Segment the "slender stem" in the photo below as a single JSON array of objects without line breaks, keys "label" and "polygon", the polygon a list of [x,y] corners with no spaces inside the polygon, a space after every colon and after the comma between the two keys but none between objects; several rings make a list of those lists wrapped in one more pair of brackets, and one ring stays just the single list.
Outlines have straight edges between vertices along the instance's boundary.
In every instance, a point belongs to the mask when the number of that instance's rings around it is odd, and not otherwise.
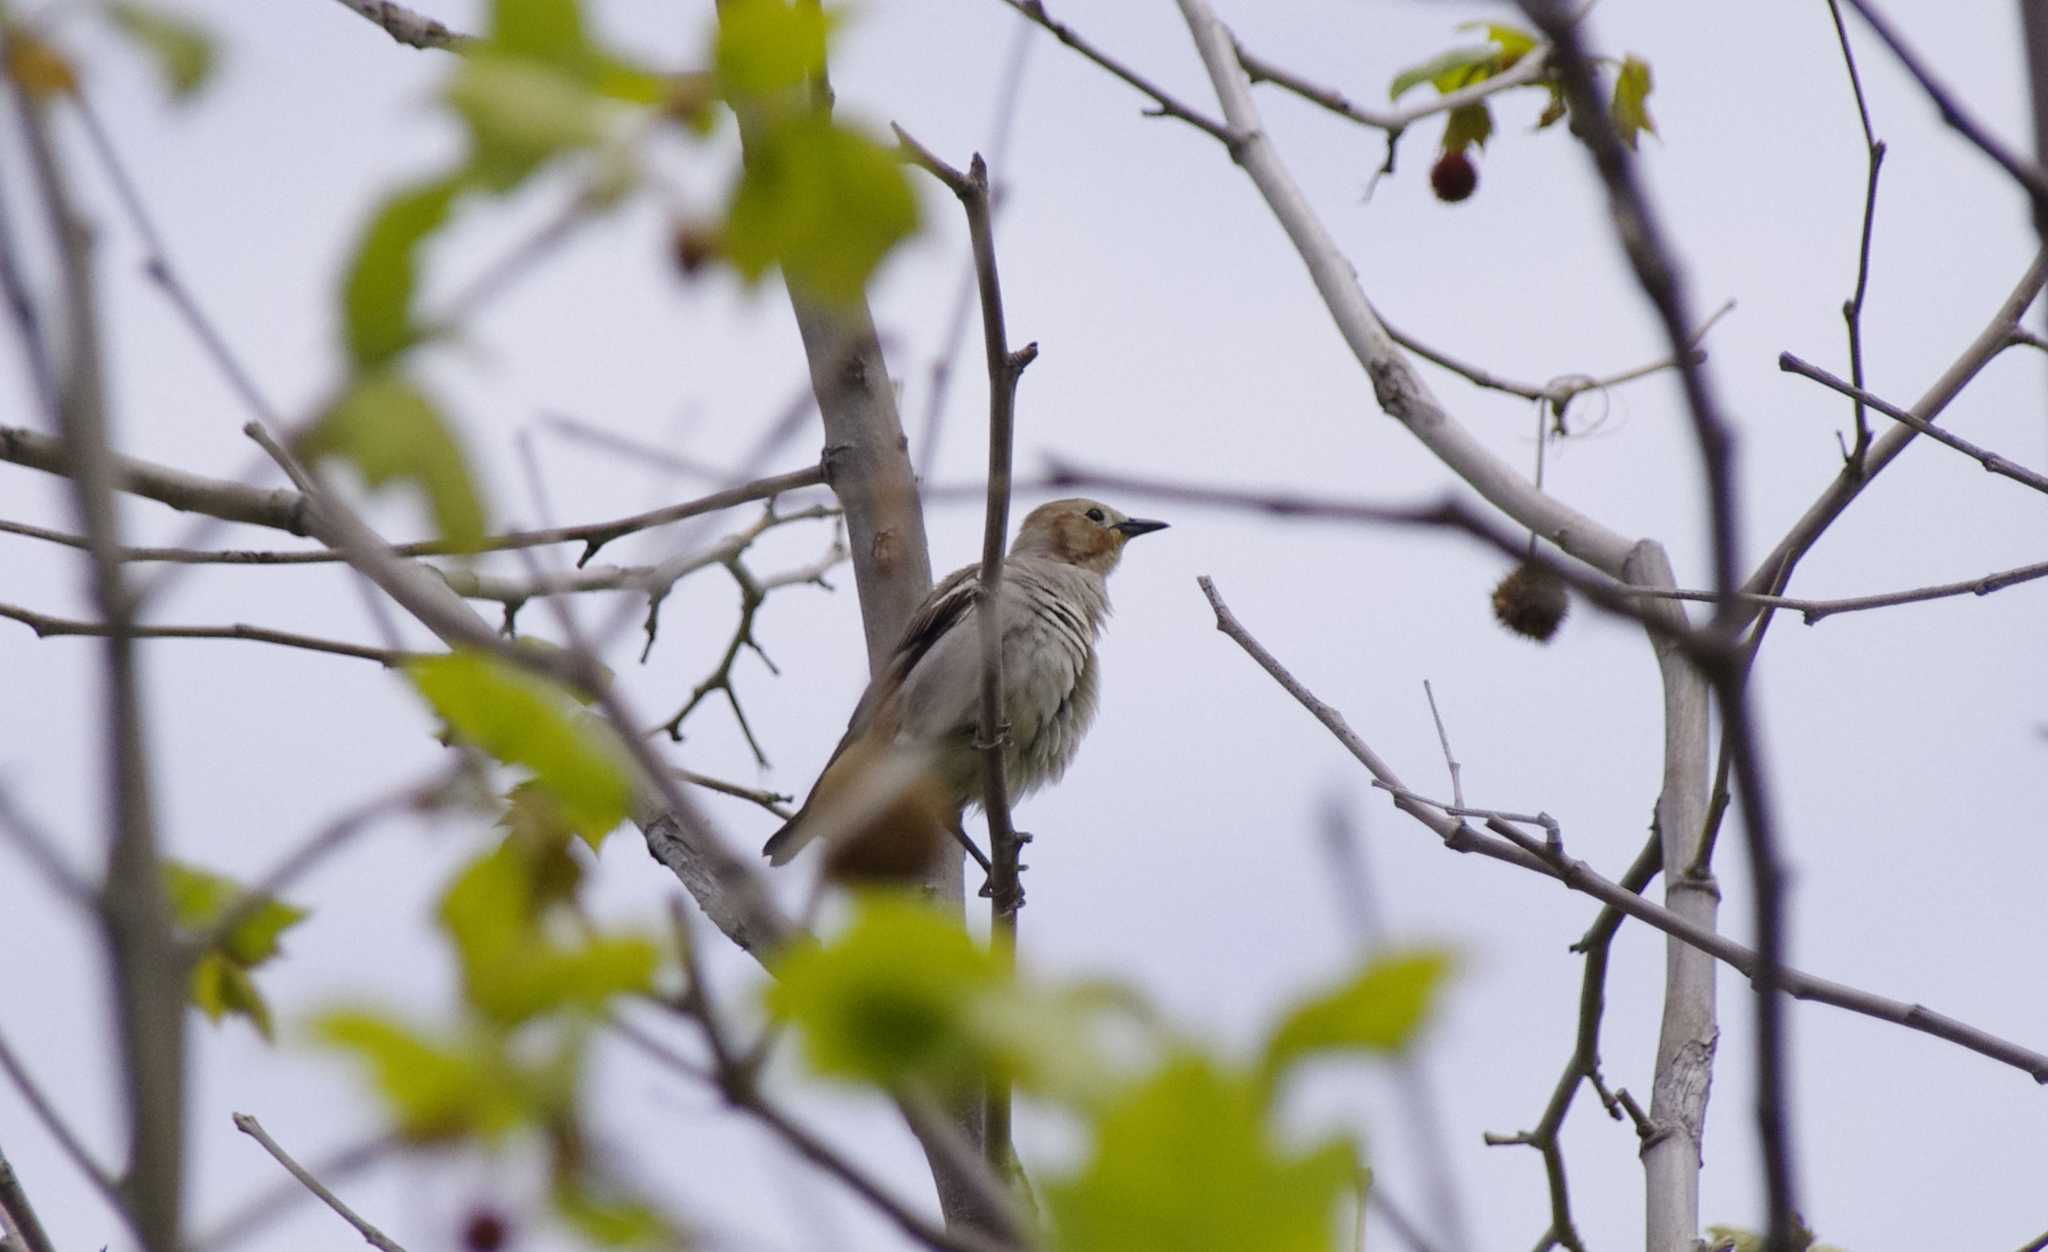
[{"label": "slender stem", "polygon": [[57,1252],[43,1227],[17,1175],[4,1153],[0,1151],[0,1243],[11,1252]]},{"label": "slender stem", "polygon": [[1886,401],[1855,385],[1845,381],[1789,352],[1781,352],[1778,361],[1780,370],[1802,376],[1856,399],[1916,432],[1954,449],[1979,462],[1986,471],[2006,477],[2048,494],[2048,477],[2015,464],[2003,456],[1985,449]]},{"label": "slender stem", "polygon": [[235,1113],[232,1120],[237,1129],[254,1139],[304,1187],[357,1231],[368,1244],[382,1252],[405,1252],[404,1248],[355,1212],[314,1175],[302,1166],[268,1134],[255,1117],[244,1113]]}]

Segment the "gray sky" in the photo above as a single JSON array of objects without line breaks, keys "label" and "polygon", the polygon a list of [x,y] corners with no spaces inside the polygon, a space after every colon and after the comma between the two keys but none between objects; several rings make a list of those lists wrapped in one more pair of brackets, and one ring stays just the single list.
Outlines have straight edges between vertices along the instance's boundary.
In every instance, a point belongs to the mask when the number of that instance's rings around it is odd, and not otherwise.
[{"label": "gray sky", "polygon": [[[1533,1125],[1570,1048],[1588,901],[1515,869],[1451,855],[1385,803],[1333,741],[1216,632],[1193,578],[1210,573],[1245,623],[1418,787],[1447,790],[1421,683],[1433,681],[1474,803],[1556,814],[1571,851],[1616,877],[1641,844],[1658,780],[1658,683],[1641,635],[1581,607],[1548,649],[1506,635],[1486,612],[1499,561],[1453,537],[1268,521],[1118,500],[1175,528],[1134,548],[1115,580],[1102,716],[1069,779],[1019,811],[1033,845],[1024,960],[1050,977],[1115,976],[1224,1049],[1248,1049],[1284,1005],[1353,960],[1316,822],[1332,795],[1357,813],[1391,934],[1455,945],[1464,967],[1427,1051],[1461,1195],[1481,1247],[1522,1247],[1548,1222],[1538,1158],[1478,1138]],[[1030,64],[999,235],[1012,337],[1042,345],[1020,393],[1019,467],[1057,453],[1122,471],[1394,501],[1434,497],[1452,480],[1374,401],[1275,222],[1219,148],[1048,40]],[[2036,1048],[2048,1044],[2042,978],[2044,595],[2041,587],[1773,629],[1756,682],[1792,875],[1792,959],[1803,969],[1935,1008]],[[1747,566],[1833,475],[1849,404],[1774,367],[1787,348],[1846,374],[1839,306],[1852,281],[1864,151],[1824,4],[1675,6],[1608,0],[1593,17],[1596,47],[1648,57],[1657,77],[1643,166],[1702,309],[1739,302],[1709,338],[1710,370],[1738,424]],[[401,49],[330,0],[181,4],[225,36],[226,72],[197,107],[168,110],[145,66],[75,21],[93,93],[192,286],[282,412],[303,415],[339,374],[333,288],[358,223],[381,191],[450,159],[459,137],[426,103],[445,59]],[[432,363],[509,524],[539,520],[518,475],[513,436],[535,429],[559,518],[592,520],[692,494],[699,486],[540,431],[553,412],[729,464],[802,378],[780,289],[676,281],[664,258],[666,210],[645,200],[579,237]],[[1600,188],[1563,130],[1528,135],[1541,98],[1507,99],[1473,200],[1443,207],[1425,185],[1436,122],[1409,135],[1398,175],[1362,199],[1381,139],[1262,89],[1278,146],[1389,319],[1454,354],[1523,379],[1623,369],[1663,354],[1657,331],[1609,236]],[[2016,1246],[2048,1226],[2044,1094],[2018,1072],[1906,1030],[1803,1004],[1790,1012],[1802,1207],[1824,1239],[1854,1249]],[[335,810],[432,767],[431,723],[397,680],[361,663],[241,644],[163,642],[144,649],[162,827],[173,853],[242,875],[261,871]],[[194,1031],[194,1188],[200,1227],[280,1175],[228,1122],[248,1110],[307,1160],[376,1125],[354,1071],[293,1036],[315,1009],[363,999],[438,1021],[451,1004],[452,970],[425,924],[432,897],[481,832],[395,822],[358,842],[291,893],[317,911],[262,980],[286,1026],[276,1051],[238,1024]],[[1980,329],[2032,254],[2023,201],[1856,29],[1875,125],[1889,144],[1866,321],[1870,385],[1908,404]],[[598,1072],[599,1128],[654,1188],[744,1248],[893,1248],[898,1239],[699,1090],[610,1052]],[[1843,596],[1971,577],[2043,558],[2040,498],[1924,441],[1887,472],[1803,564],[1793,594]],[[106,1160],[120,1143],[97,940],[6,853],[0,873],[0,1030]],[[993,0],[866,4],[849,22],[833,68],[842,108],[962,160],[987,134],[989,99],[1015,19]],[[707,707],[675,758],[704,771],[800,792],[830,749],[863,679],[857,610],[847,572],[839,590],[778,593],[758,627],[784,678],[743,660],[741,690],[775,768],[757,772],[727,712]],[[240,407],[153,290],[80,147],[80,176],[101,219],[121,448],[199,472],[238,477],[253,464]],[[1692,436],[1675,383],[1658,378],[1573,409],[1584,436],[1551,451],[1550,489],[1621,532],[1664,540],[1687,586],[1708,581]],[[100,737],[93,649],[0,623],[0,784],[93,864]],[[1370,101],[1398,69],[1460,40],[1453,23],[1500,9],[1360,1],[1219,7],[1260,53]],[[185,576],[154,617],[376,638],[352,581],[332,569],[212,569]],[[913,438],[965,238],[950,199],[924,186],[931,230],[888,265],[875,295]],[[1892,4],[1895,20],[1989,125],[2024,148],[2023,81],[2010,6]],[[1705,1153],[1704,1220],[1759,1224],[1749,992],[1729,975]],[[414,1251],[447,1246],[469,1201],[519,1192],[467,1158],[377,1167],[342,1191]],[[1633,1134],[1583,1094],[1565,1139],[1579,1226],[1596,1248],[1640,1242],[1642,1187]],[[665,717],[716,659],[737,595],[715,574],[680,587],[632,693],[642,713]],[[0,1088],[0,1138],[62,1247],[127,1243],[10,1088]],[[1415,1154],[1384,1072],[1333,1067],[1300,1100],[1301,1124],[1360,1130],[1390,1191],[1417,1205]],[[1607,1077],[1647,1101],[1664,943],[1632,923],[1617,945],[1603,1048]],[[1172,4],[1060,5],[1057,13],[1209,112],[1214,103]],[[2039,361],[2008,353],[1948,413],[1956,430],[2032,467],[2048,464]],[[468,209],[432,258],[432,290],[447,292],[532,228],[563,191],[552,183],[507,205]],[[922,1200],[929,1188],[908,1135],[874,1102],[818,1092],[830,1132]],[[710,6],[595,3],[604,33],[660,64],[690,63]],[[61,549],[0,541],[0,599],[79,615],[84,567]],[[625,833],[606,845],[596,893],[609,917],[652,922],[673,884]],[[1517,464],[1534,454],[1529,407],[1431,372],[1452,412]],[[979,364],[958,370],[935,478],[972,481],[983,457]],[[0,466],[0,515],[68,525],[57,481]],[[975,557],[979,509],[931,509],[934,568]],[[1733,826],[1719,856],[1724,929],[1747,940],[1751,897]],[[349,1232],[311,1205],[252,1247],[342,1247]],[[714,206],[726,166],[697,154],[672,163],[685,203]],[[763,548],[764,573],[814,558],[828,533],[791,526]],[[1026,1161],[1054,1169],[1073,1145],[1069,1127],[1026,1117]],[[176,542],[188,519],[131,501],[130,542]],[[714,808],[736,847],[757,845],[773,819],[740,804]],[[31,413],[14,351],[0,354],[10,424]],[[418,513],[396,501],[375,512],[390,535],[420,534]],[[667,533],[620,545],[611,560],[672,551]],[[215,542],[269,547],[275,536],[225,532]],[[470,27],[477,5],[425,6]]]}]

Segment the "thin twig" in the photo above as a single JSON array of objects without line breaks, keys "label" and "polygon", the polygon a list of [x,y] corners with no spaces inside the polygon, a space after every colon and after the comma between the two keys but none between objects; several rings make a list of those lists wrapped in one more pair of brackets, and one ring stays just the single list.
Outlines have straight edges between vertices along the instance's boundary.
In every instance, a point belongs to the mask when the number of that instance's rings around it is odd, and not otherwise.
[{"label": "thin twig", "polygon": [[1453,755],[1443,720],[1439,711],[1430,681],[1424,678],[1423,685],[1442,749],[1456,805],[1463,806],[1465,801],[1461,778],[1461,766]]},{"label": "thin twig", "polygon": [[1000,1],[1045,29],[1061,42],[1151,99],[1155,103],[1150,115],[1171,117],[1198,128],[1228,146],[1234,146],[1239,137],[1227,126],[1197,111],[1098,48],[1063,23],[1051,18],[1041,0],[1002,0]]},{"label": "thin twig", "polygon": [[[938,178],[960,201],[967,217],[981,305],[989,396],[989,462],[982,551],[977,593],[980,657],[980,713],[984,810],[990,834],[990,891],[994,945],[1003,959],[1014,964],[1019,911],[1024,901],[1018,878],[1022,840],[1013,827],[1005,762],[1010,740],[1003,685],[1001,586],[1012,482],[1012,458],[1016,387],[1023,371],[1038,354],[1035,342],[1013,352],[1009,347],[991,222],[987,166],[977,153],[964,175],[937,158],[897,126],[896,135],[911,159]],[[1016,1169],[1011,1131],[1011,1094],[1006,1080],[998,1077],[989,1082],[984,1119],[984,1146],[989,1163],[999,1176],[1007,1177]]]},{"label": "thin twig", "polygon": [[2031,197],[2036,218],[2048,217],[2048,178],[2039,167],[2019,156],[1962,108],[1955,95],[1937,80],[1922,60],[1867,0],[1847,0],[1937,107],[1943,121],[1995,162]]},{"label": "thin twig", "polygon": [[24,1102],[64,1154],[111,1206],[133,1228],[136,1224],[128,1198],[117,1179],[96,1160],[2,1037],[0,1037],[0,1067]]},{"label": "thin twig", "polygon": [[368,1244],[382,1252],[406,1252],[402,1247],[356,1213],[315,1176],[304,1168],[271,1137],[254,1116],[243,1113],[233,1113],[232,1118],[237,1129],[254,1139],[304,1187],[356,1230]]},{"label": "thin twig", "polygon": [[[1880,173],[1887,146],[1875,137],[1861,80],[1837,0],[1828,0],[1829,12],[1835,28],[1856,105],[1866,147],[1867,175],[1859,244],[1857,274],[1853,291],[1842,307],[1847,333],[1852,382],[1859,388],[1865,385],[1862,344],[1862,314],[1869,281],[1872,236]],[[1870,443],[1871,435],[1862,399],[1852,401],[1857,441],[1847,459],[1859,464]]]},{"label": "thin twig", "polygon": [[[1394,795],[1395,805],[1440,835],[1451,850],[1477,852],[1557,880],[1572,889],[1587,894],[1736,969],[1755,984],[1766,965],[1760,954],[1606,879],[1547,840],[1526,835],[1507,822],[1490,820],[1487,827],[1498,841],[1453,820],[1415,798],[1385,762],[1349,727],[1342,714],[1316,697],[1242,626],[1206,576],[1198,580],[1217,617],[1217,626],[1327,728]],[[1823,1003],[1928,1034],[2018,1069],[2048,1086],[2048,1056],[1915,1004],[1905,1003],[1785,967],[1778,970],[1780,989],[1793,998]]]},{"label": "thin twig", "polygon": [[389,0],[339,0],[342,4],[385,31],[398,43],[417,49],[457,49],[471,41],[472,37],[452,30],[441,23]]},{"label": "thin twig", "polygon": [[[280,631],[239,623],[222,626],[132,626],[128,631],[129,638],[200,639],[252,641],[378,662],[388,668],[425,654],[404,652]],[[28,626],[39,637],[109,637],[115,628],[105,622],[88,622],[51,616],[0,602],[0,617],[14,620]]]},{"label": "thin twig", "polygon": [[1374,110],[1353,102],[1341,92],[1309,82],[1297,74],[1253,54],[1233,38],[1237,60],[1252,83],[1269,82],[1331,112],[1368,127],[1390,132],[1392,137],[1424,118],[1475,103],[1501,92],[1543,82],[1549,76],[1548,49],[1540,46],[1525,53],[1513,66],[1500,73],[1418,104],[1390,111]]},{"label": "thin twig", "polygon": [[[1916,429],[1902,425],[1877,438],[1860,466],[1844,466],[1752,572],[1740,589],[1751,593],[1780,594],[1788,584],[1795,566],[1883,468],[1892,462],[1919,435]],[[2022,275],[1983,328],[1922,395],[1910,411],[1923,422],[1932,423],[1994,356],[2015,343],[2014,335],[2022,316],[2048,282],[2048,247],[2036,252]]]},{"label": "thin twig", "polygon": [[[284,1179],[249,1201],[210,1229],[190,1241],[189,1247],[207,1252],[219,1252],[247,1238],[308,1197],[308,1191],[294,1179]],[[399,1146],[400,1140],[394,1135],[385,1133],[351,1144],[329,1154],[310,1168],[310,1172],[334,1186],[389,1155]]]},{"label": "thin twig", "polygon": [[73,466],[72,491],[92,556],[91,597],[106,625],[104,740],[108,745],[104,788],[114,801],[106,873],[100,892],[100,923],[109,946],[129,1138],[123,1188],[140,1242],[151,1252],[172,1252],[179,1244],[186,1161],[182,1146],[185,1099],[185,1007],[170,942],[172,920],[162,887],[150,787],[144,705],[133,637],[135,602],[118,559],[119,527],[102,334],[92,254],[94,234],[77,206],[49,124],[48,102],[17,84],[15,94],[36,191],[59,256],[67,353],[59,391],[62,442]]},{"label": "thin twig", "polygon": [[[1834,599],[1808,599],[1756,593],[1738,593],[1737,598],[1744,603],[1798,612],[1809,626],[1832,615],[1967,595],[1982,597],[2012,586],[2048,577],[2048,561],[1983,575],[1976,578],[1886,593]],[[1619,589],[1627,595],[1711,602],[1719,598],[1714,591],[1627,586]]]},{"label": "thin twig", "polygon": [[19,1178],[4,1153],[0,1151],[0,1243],[11,1252],[57,1252],[44,1228]]},{"label": "thin twig", "polygon": [[[1758,1077],[1757,1121],[1767,1202],[1766,1248],[1771,1252],[1791,1252],[1797,1202],[1783,1007],[1778,994],[1787,927],[1783,867],[1779,856],[1775,806],[1758,747],[1755,707],[1747,700],[1746,669],[1722,663],[1707,669],[1729,734],[1733,775],[1741,793],[1760,967],[1752,978],[1757,990],[1755,1037]],[[1602,101],[1592,63],[1584,48],[1578,15],[1560,0],[1523,0],[1523,8],[1554,47],[1553,61],[1582,139],[1606,188],[1618,240],[1675,353],[1683,354],[1692,323],[1685,277],[1637,175],[1633,158]],[[1722,595],[1714,613],[1715,626],[1727,633],[1746,614],[1729,596],[1739,585],[1737,542],[1743,526],[1732,461],[1730,428],[1713,386],[1702,367],[1681,364],[1679,373],[1706,483],[1714,589]],[[1694,830],[1666,830],[1666,837],[1691,844]]]},{"label": "thin twig", "polygon": [[1781,352],[1777,361],[1781,370],[1803,376],[1841,393],[1852,397],[1918,433],[1950,447],[1979,462],[1986,471],[2012,479],[2041,492],[2048,493],[2048,477],[2015,464],[2003,456],[1985,449],[1888,402],[1853,384],[1845,381],[1789,352]]},{"label": "thin twig", "polygon": [[[58,842],[27,814],[15,805],[6,788],[0,786],[0,832],[12,840],[27,858],[45,878],[52,889],[71,904],[87,910],[93,907],[96,898],[95,887],[72,867],[58,849]],[[4,613],[6,606],[0,606],[0,613]]]}]

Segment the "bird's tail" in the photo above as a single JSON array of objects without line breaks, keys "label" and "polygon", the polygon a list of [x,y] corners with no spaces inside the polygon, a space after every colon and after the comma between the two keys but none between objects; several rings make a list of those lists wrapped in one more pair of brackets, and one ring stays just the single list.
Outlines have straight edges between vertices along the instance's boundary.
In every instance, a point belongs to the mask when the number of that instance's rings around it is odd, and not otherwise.
[{"label": "bird's tail", "polygon": [[769,858],[771,866],[781,866],[787,864],[810,842],[814,832],[805,821],[808,810],[808,804],[794,815],[767,840],[762,849],[763,855]]}]

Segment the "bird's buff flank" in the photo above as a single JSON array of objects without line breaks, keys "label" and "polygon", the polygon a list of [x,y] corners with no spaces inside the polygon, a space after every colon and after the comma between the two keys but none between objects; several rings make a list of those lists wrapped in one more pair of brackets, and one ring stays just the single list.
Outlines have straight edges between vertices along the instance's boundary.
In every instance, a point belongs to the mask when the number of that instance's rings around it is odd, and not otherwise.
[{"label": "bird's buff flank", "polygon": [[[801,808],[763,847],[772,864],[783,865],[814,840],[826,847],[827,872],[835,877],[898,879],[919,874],[958,833],[965,808],[981,800],[980,726],[979,565],[959,569],[940,582],[913,615],[905,633],[856,706],[848,728]],[[1099,682],[1094,643],[1109,612],[1106,581],[1130,539],[1165,528],[1166,523],[1132,517],[1090,499],[1069,498],[1040,505],[1025,518],[1004,562],[998,593],[1002,645],[1006,775],[1013,800],[1059,779],[1072,760],[1095,712]]]}]

